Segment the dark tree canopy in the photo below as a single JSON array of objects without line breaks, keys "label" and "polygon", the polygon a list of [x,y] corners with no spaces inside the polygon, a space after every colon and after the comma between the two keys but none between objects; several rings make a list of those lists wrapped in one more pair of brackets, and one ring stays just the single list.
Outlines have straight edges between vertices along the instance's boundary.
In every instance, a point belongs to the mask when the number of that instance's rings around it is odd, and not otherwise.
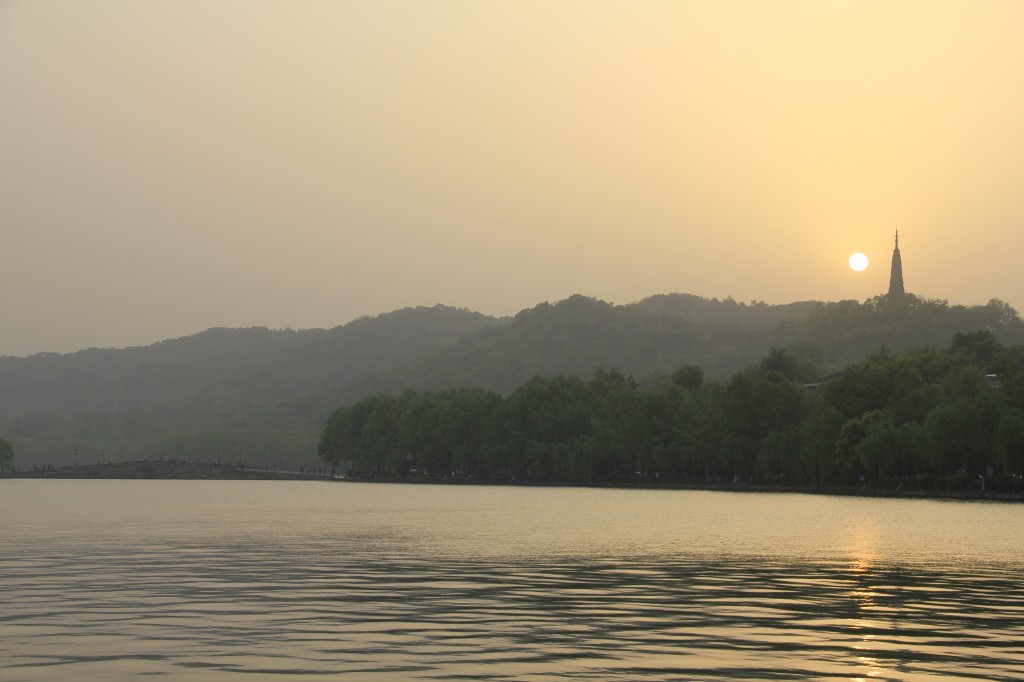
[{"label": "dark tree canopy", "polygon": [[361,476],[420,476],[563,482],[753,483],[763,485],[904,487],[931,490],[992,488],[1021,491],[1024,465],[1024,410],[1017,398],[1021,392],[993,384],[985,369],[990,363],[1005,367],[1010,387],[1019,386],[1022,363],[1020,347],[1005,348],[985,335],[957,335],[949,351],[928,347],[900,354],[879,351],[824,382],[802,383],[798,362],[786,349],[774,348],[758,363],[722,382],[705,382],[699,368],[686,364],[663,381],[643,387],[619,371],[600,369],[584,380],[570,375],[536,376],[506,395],[478,389],[371,396],[334,411],[320,439],[321,458]]}]

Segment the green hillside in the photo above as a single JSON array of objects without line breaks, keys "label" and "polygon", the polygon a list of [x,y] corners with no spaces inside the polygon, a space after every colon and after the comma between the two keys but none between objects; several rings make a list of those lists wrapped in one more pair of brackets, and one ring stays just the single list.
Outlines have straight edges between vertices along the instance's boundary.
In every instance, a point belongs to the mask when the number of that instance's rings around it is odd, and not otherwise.
[{"label": "green hillside", "polygon": [[360,320],[329,330],[216,329],[142,348],[88,350],[66,355],[42,354],[26,358],[0,357],[0,435],[14,444],[19,467],[48,463],[86,462],[154,457],[244,460],[254,464],[311,465],[316,462],[316,443],[328,414],[337,407],[380,392],[476,387],[509,393],[536,375],[588,377],[600,367],[634,376],[641,385],[655,385],[683,365],[698,365],[709,379],[723,379],[759,361],[772,348],[786,348],[798,364],[796,370],[803,381],[828,374],[883,348],[896,351],[923,346],[947,347],[954,333],[988,330],[1004,345],[1024,344],[1024,327],[1016,311],[996,299],[983,306],[954,306],[909,295],[895,302],[883,296],[866,301],[808,302],[776,305],[673,294],[653,297],[630,305],[614,305],[580,295],[555,303],[542,303],[507,320],[442,306],[407,309]]},{"label": "green hillside", "polygon": [[687,364],[699,365],[708,377],[723,379],[758,361],[771,347],[785,347],[800,361],[806,378],[831,373],[883,347],[895,351],[930,345],[947,346],[955,333],[990,329],[1003,344],[1024,343],[1024,325],[1014,309],[996,299],[984,306],[954,306],[909,295],[896,304],[881,296],[864,302],[844,301],[834,303],[806,302],[778,305],[701,298],[685,294],[660,295],[629,305],[618,306],[578,295],[554,304],[545,303],[519,313],[508,324],[484,329],[419,362],[365,378],[339,392],[339,402],[347,402],[372,393],[471,387],[510,392],[534,376],[571,375],[586,379],[597,368],[616,369],[648,384]]},{"label": "green hillside", "polygon": [[413,362],[451,344],[463,336],[500,321],[474,312],[438,306],[401,310],[371,318],[363,318],[330,330],[211,329],[194,335],[137,348],[84,350],[73,354],[40,354],[25,358],[0,357],[0,432],[15,445],[19,465],[72,462],[77,448],[79,461],[148,457],[242,458],[269,463],[309,461],[320,423],[336,402],[327,395],[366,375],[394,365]]}]

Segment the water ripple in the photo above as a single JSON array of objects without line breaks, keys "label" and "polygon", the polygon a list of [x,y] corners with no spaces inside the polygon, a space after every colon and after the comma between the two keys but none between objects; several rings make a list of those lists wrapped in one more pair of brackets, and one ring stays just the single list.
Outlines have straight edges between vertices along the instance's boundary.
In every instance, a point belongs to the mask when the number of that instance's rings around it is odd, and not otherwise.
[{"label": "water ripple", "polygon": [[1020,564],[1006,556],[978,556],[971,565],[943,564],[928,552],[918,560],[873,551],[852,554],[843,546],[822,547],[821,556],[763,548],[749,555],[702,545],[687,552],[672,544],[638,554],[633,543],[582,552],[576,544],[562,552],[506,552],[439,543],[437,536],[395,527],[393,518],[376,534],[361,527],[312,532],[206,533],[183,533],[177,525],[141,532],[57,533],[40,542],[30,534],[8,532],[1,561],[0,678],[16,680],[109,680],[151,675],[182,675],[196,679],[228,679],[243,672],[271,679],[304,675],[361,680],[808,680],[1024,679],[1024,593]]}]

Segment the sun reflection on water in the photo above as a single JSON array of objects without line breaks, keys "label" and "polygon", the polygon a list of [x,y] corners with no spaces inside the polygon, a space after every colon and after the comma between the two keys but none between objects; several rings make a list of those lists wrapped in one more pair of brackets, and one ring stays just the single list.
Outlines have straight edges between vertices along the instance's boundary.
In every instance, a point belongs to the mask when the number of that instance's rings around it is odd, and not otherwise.
[{"label": "sun reflection on water", "polygon": [[876,608],[876,601],[879,595],[878,578],[876,573],[878,538],[878,532],[872,520],[860,518],[855,523],[847,535],[846,553],[849,558],[848,570],[851,580],[856,584],[844,595],[851,600],[851,612],[858,613],[857,617],[851,619],[850,626],[858,641],[852,644],[851,648],[856,652],[860,652],[855,659],[860,667],[866,668],[865,676],[853,679],[864,681],[883,677],[889,671],[878,658],[870,653],[877,650],[878,644],[874,631],[879,627],[879,622],[871,617]]}]

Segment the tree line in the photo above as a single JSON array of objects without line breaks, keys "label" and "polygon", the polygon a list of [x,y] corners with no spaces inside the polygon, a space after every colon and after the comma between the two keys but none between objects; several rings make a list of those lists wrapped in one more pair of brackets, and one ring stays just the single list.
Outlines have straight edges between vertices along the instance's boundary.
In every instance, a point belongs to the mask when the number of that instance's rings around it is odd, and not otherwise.
[{"label": "tree line", "polygon": [[1003,347],[991,332],[957,333],[948,348],[925,347],[897,354],[882,349],[829,378],[808,382],[806,364],[787,349],[773,348],[757,363],[723,381],[707,381],[700,367],[686,364],[662,381],[643,386],[618,370],[599,369],[586,379],[568,375],[536,376],[506,394],[480,388],[374,395],[334,410],[323,430],[318,449],[321,460],[359,477],[462,477],[466,479],[579,483],[729,483],[821,487],[866,485],[879,488],[1024,490],[1024,346]]}]

